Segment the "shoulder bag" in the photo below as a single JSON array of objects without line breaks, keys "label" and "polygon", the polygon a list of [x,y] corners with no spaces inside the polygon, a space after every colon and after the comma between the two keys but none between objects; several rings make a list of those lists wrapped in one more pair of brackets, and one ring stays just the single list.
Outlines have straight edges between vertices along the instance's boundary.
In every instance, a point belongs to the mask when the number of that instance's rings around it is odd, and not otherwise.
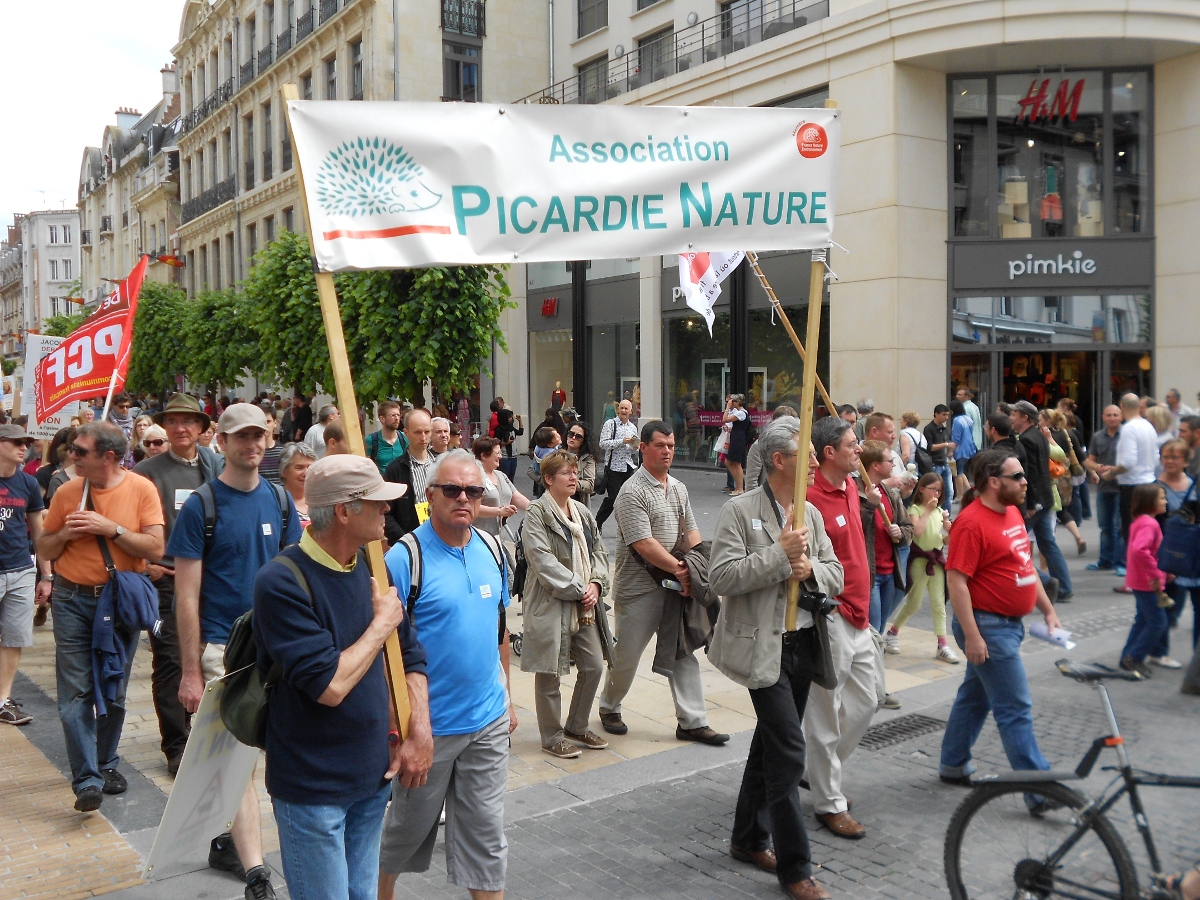
[{"label": "shoulder bag", "polygon": [[1162,525],[1163,535],[1157,558],[1158,565],[1161,570],[1179,577],[1190,578],[1200,578],[1200,524],[1196,523],[1194,513],[1186,507],[1189,498],[1196,498],[1196,482],[1193,478],[1191,486],[1183,501],[1184,507],[1167,515]]}]

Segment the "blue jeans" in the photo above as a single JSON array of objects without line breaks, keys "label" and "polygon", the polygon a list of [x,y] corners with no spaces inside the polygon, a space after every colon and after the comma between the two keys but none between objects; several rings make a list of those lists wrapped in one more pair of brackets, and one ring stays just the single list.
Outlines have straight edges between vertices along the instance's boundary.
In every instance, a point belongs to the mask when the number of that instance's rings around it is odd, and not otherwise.
[{"label": "blue jeans", "polygon": [[1053,510],[1043,509],[1027,520],[1028,529],[1034,534],[1038,548],[1046,559],[1051,576],[1058,580],[1060,587],[1060,594],[1072,593],[1073,589],[1064,556],[1057,544],[1054,534],[1055,514]]},{"label": "blue jeans", "polygon": [[389,783],[372,796],[359,801],[342,805],[311,805],[287,802],[273,797],[273,806],[278,828],[284,875],[290,896],[296,900],[376,900],[378,892],[380,838],[384,814],[393,787]]},{"label": "blue jeans", "polygon": [[1085,480],[1082,484],[1078,485],[1076,489],[1080,497],[1080,503],[1082,518],[1086,520],[1092,518],[1092,509],[1090,497],[1090,484]]},{"label": "blue jeans", "polygon": [[[989,712],[994,716],[1008,761],[1014,770],[1048,770],[1050,766],[1038,747],[1033,729],[1032,700],[1020,652],[1024,634],[1024,624],[1017,619],[976,611],[974,617],[988,650],[988,659],[978,667],[968,661],[964,680],[957,694],[943,737],[939,774],[948,777],[970,776],[975,770],[971,758],[971,750],[985,723]],[[951,628],[958,646],[965,651],[965,635],[956,617]]]},{"label": "blue jeans", "polygon": [[1169,616],[1167,610],[1159,607],[1156,591],[1134,591],[1136,610],[1135,618],[1122,653],[1122,659],[1129,657],[1140,663],[1149,655],[1165,655],[1165,651],[1160,653],[1169,633]]},{"label": "blue jeans", "polygon": [[943,510],[950,513],[953,500],[953,482],[948,465],[934,465],[932,469],[933,473],[939,475],[943,481],[943,490],[940,505]]},{"label": "blue jeans", "polygon": [[[1193,610],[1192,644],[1194,652],[1200,640],[1200,606],[1196,605],[1200,597],[1200,586],[1184,585],[1179,585],[1175,580],[1167,584],[1166,592],[1176,603],[1175,607],[1168,610],[1169,628],[1174,629],[1177,625],[1187,599],[1190,593]],[[1159,646],[1162,651],[1151,655],[1166,656],[1169,650],[1169,631],[1167,636]]]},{"label": "blue jeans", "polygon": [[882,575],[876,575],[870,596],[869,619],[871,625],[881,634],[895,605],[896,597],[896,590],[892,572]]},{"label": "blue jeans", "polygon": [[56,585],[52,593],[58,709],[63,729],[72,776],[72,787],[76,794],[86,787],[102,788],[103,782],[102,769],[116,768],[119,761],[117,752],[125,716],[125,698],[129,677],[138,643],[139,631],[128,635],[118,628],[116,634],[125,644],[127,658],[124,677],[114,701],[107,704],[107,715],[97,717],[95,713],[92,660],[92,631],[98,599]]},{"label": "blue jeans", "polygon": [[505,456],[501,458],[499,468],[503,473],[509,477],[510,481],[515,480],[519,458],[515,456]]},{"label": "blue jeans", "polygon": [[1122,534],[1120,506],[1120,494],[1116,492],[1098,492],[1096,499],[1097,518],[1100,531],[1100,544],[1098,564],[1101,568],[1114,568],[1125,564],[1125,542]]}]

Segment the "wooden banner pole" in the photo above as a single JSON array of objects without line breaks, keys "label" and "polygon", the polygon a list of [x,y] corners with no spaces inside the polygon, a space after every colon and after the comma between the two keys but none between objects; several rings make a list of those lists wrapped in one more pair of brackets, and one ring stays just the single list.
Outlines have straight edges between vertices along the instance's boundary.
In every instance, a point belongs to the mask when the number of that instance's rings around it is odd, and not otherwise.
[{"label": "wooden banner pole", "polygon": [[[342,422],[350,452],[365,457],[365,444],[359,421],[357,404],[333,274],[317,270],[314,256],[314,270],[323,323],[326,334],[338,405],[342,412]],[[393,631],[384,645],[385,664],[390,691],[402,737],[407,739],[411,712],[400,645],[397,633]],[[367,545],[367,556],[371,573],[381,586],[389,584],[381,542],[374,541]],[[299,99],[298,87],[293,84],[284,84],[280,90],[287,127],[291,133],[289,101]],[[311,223],[310,209],[307,198],[299,153],[294,158],[302,205],[307,222]],[[296,146],[295,135],[291,132],[292,146]]]}]

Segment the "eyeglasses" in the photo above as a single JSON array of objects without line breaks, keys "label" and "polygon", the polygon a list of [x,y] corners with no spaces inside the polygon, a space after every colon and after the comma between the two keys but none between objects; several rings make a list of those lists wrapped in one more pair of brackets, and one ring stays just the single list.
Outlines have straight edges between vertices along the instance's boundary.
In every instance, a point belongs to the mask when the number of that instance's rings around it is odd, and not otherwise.
[{"label": "eyeglasses", "polygon": [[22,447],[26,449],[30,448],[33,444],[33,440],[6,440],[5,442],[14,444]]},{"label": "eyeglasses", "polygon": [[461,485],[449,483],[429,485],[431,487],[440,489],[446,499],[455,500],[464,492],[469,500],[479,500],[485,494],[485,487],[476,485]]},{"label": "eyeglasses", "polygon": [[568,438],[571,439],[583,440],[586,436],[581,432],[575,432],[573,431],[568,433]]},{"label": "eyeglasses", "polygon": [[1010,479],[1014,481],[1027,481],[1027,476],[1025,472],[1018,472],[1010,474],[999,474],[995,477]]},{"label": "eyeglasses", "polygon": [[70,455],[83,457],[93,452],[93,449],[80,446],[76,444],[72,444],[68,446],[67,451]]},{"label": "eyeglasses", "polygon": [[143,444],[148,447],[155,447],[155,448],[163,446],[167,442],[162,439],[154,439],[156,440],[144,441]]}]

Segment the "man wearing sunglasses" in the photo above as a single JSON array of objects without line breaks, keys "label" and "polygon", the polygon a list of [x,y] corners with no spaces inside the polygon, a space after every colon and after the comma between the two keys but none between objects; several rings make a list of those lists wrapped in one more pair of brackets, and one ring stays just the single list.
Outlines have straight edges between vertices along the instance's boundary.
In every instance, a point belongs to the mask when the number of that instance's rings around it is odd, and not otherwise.
[{"label": "man wearing sunglasses", "polygon": [[1025,631],[1022,619],[1037,606],[1051,632],[1061,625],[1035,568],[1023,513],[1028,481],[1018,459],[1006,451],[992,449],[976,456],[974,466],[976,500],[965,507],[953,524],[946,568],[947,588],[954,611],[953,634],[967,657],[967,668],[944,732],[939,773],[942,782],[969,786],[972,772],[971,749],[990,711],[994,715],[1008,760],[1014,770],[1047,770],[1051,767],[1039,749],[1033,729],[1032,701],[1020,650]]},{"label": "man wearing sunglasses", "polygon": [[[33,720],[10,695],[22,648],[33,645],[33,626],[35,603],[44,604],[50,597],[50,563],[39,558],[36,565],[29,554],[30,538],[35,542],[40,538],[45,509],[40,488],[33,477],[21,470],[25,454],[34,441],[19,424],[0,425],[0,522],[4,526],[0,532],[0,724],[25,725]],[[38,581],[38,570],[43,572],[47,580],[44,584]]]},{"label": "man wearing sunglasses", "polygon": [[[437,835],[440,811],[446,809],[445,853],[448,881],[468,890],[474,899],[503,897],[508,853],[503,828],[509,734],[516,724],[497,638],[497,606],[508,607],[509,597],[502,552],[494,539],[473,527],[484,491],[483,473],[471,454],[458,448],[442,454],[431,469],[426,493],[431,517],[390,549],[385,560],[400,597],[407,597],[411,623],[426,651],[429,719],[421,722],[415,714],[406,746],[427,747],[433,759],[425,785],[407,787],[394,783],[392,801],[385,819],[380,851],[379,898],[392,897],[399,873],[428,871]],[[413,579],[410,543],[415,540],[420,558],[420,591],[414,598],[410,593]],[[501,631],[499,643],[507,644],[507,634]]]},{"label": "man wearing sunglasses", "polygon": [[[66,741],[78,811],[87,812],[100,808],[104,793],[119,794],[127,789],[126,779],[117,771],[117,751],[124,722],[126,689],[140,633],[115,629],[115,638],[125,643],[126,660],[123,678],[104,716],[95,716],[92,636],[99,603],[109,576],[101,545],[104,541],[117,571],[145,572],[148,560],[160,559],[163,552],[163,514],[153,484],[121,466],[129,444],[119,426],[109,422],[93,422],[80,427],[70,450],[78,477],[62,485],[54,495],[37,548],[41,557],[55,561],[53,601],[58,709]],[[90,491],[86,509],[81,509],[85,483]]]}]

